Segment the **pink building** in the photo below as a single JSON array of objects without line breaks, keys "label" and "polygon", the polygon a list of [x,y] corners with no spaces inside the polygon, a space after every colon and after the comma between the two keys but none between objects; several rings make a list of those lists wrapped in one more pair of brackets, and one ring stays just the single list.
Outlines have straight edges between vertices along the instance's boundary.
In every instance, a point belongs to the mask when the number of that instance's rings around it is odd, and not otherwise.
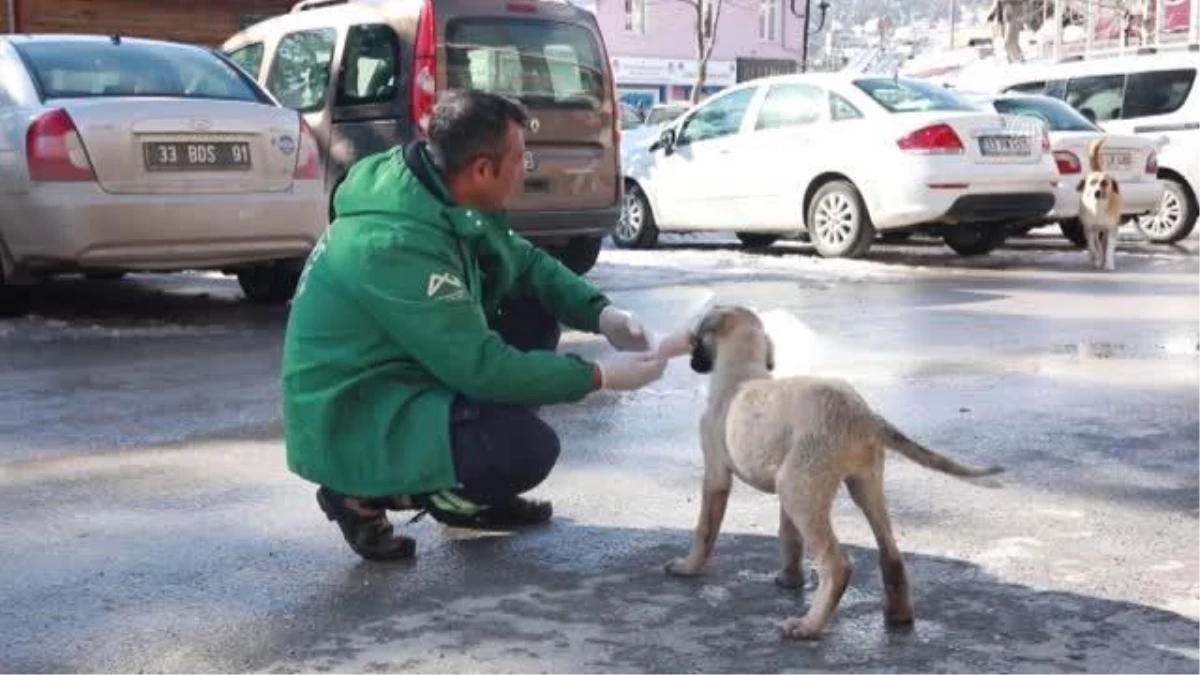
[{"label": "pink building", "polygon": [[[695,4],[707,0],[568,0],[573,4],[594,11],[603,32],[621,97],[633,104],[688,99],[695,78],[696,56]],[[724,0],[717,30],[717,39],[708,65],[705,93],[710,93],[733,83],[763,75],[795,71],[802,49],[803,21],[790,12],[790,0]],[[812,0],[814,29],[818,20],[817,0]],[[803,12],[804,0],[796,0],[798,10]],[[813,36],[810,40],[810,49],[821,38]]]}]

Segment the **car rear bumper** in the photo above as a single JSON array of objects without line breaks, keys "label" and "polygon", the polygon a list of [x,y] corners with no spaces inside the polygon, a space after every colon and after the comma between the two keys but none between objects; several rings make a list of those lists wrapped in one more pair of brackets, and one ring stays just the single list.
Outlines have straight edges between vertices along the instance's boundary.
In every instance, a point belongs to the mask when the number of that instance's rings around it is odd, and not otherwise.
[{"label": "car rear bumper", "polygon": [[510,221],[514,230],[532,240],[547,241],[582,236],[604,237],[611,233],[617,224],[621,212],[620,207],[616,205],[610,208],[590,210],[550,211],[511,211]]},{"label": "car rear bumper", "polygon": [[[1119,184],[1123,215],[1132,217],[1153,212],[1157,210],[1161,201],[1163,190],[1161,182],[1157,180],[1140,182],[1124,182]],[[1070,219],[1078,217],[1080,197],[1077,187],[1078,181],[1063,180],[1056,191],[1055,207],[1047,216],[1047,221],[1054,221]]]},{"label": "car rear bumper", "polygon": [[878,208],[871,213],[877,231],[936,224],[956,225],[1043,218],[1055,206],[1056,192],[1049,181],[1029,181],[995,186],[938,187],[933,189],[925,185],[916,186],[902,194],[893,194],[893,198],[882,200]]},{"label": "car rear bumper", "polygon": [[11,196],[0,209],[0,232],[16,265],[28,271],[74,269],[182,270],[222,268],[263,261],[306,256],[327,224],[322,186],[319,181],[302,181],[286,192],[270,193],[171,195],[117,195],[105,193],[93,183],[36,185],[29,193]]}]

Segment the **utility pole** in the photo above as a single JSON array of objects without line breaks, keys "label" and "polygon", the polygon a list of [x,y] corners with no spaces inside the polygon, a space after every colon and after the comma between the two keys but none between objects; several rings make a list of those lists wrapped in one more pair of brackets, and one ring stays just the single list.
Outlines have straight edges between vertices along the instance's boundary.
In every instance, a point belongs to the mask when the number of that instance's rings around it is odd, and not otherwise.
[{"label": "utility pole", "polygon": [[801,55],[801,62],[800,66],[801,72],[807,72],[808,58],[808,47],[810,35],[820,32],[824,25],[829,7],[829,0],[819,0],[818,7],[820,13],[819,22],[815,29],[810,29],[811,0],[805,0],[805,8],[802,16],[796,6],[797,0],[791,0],[790,7],[792,14],[803,20]]}]

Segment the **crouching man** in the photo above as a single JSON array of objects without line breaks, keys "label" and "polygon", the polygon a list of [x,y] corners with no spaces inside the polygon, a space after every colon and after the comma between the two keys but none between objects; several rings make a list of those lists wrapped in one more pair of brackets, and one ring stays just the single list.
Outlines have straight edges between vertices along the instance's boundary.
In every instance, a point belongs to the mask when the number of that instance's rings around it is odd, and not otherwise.
[{"label": "crouching man", "polygon": [[[507,98],[476,91],[450,91],[441,99],[432,116],[427,139],[362,159],[353,166],[334,196],[336,217],[308,260],[293,300],[284,342],[282,388],[287,463],[291,471],[318,485],[317,503],[357,554],[368,560],[396,560],[414,555],[414,540],[394,534],[386,511],[423,510],[443,524],[472,528],[507,528],[546,523],[552,516],[551,504],[520,496],[545,480],[560,454],[558,436],[536,413],[536,405],[575,402],[599,389],[635,390],[660,378],[667,364],[652,354],[637,317],[616,307],[592,285],[509,229],[505,205],[523,179],[525,110]],[[596,363],[556,352],[561,325],[603,335],[619,352]]]}]

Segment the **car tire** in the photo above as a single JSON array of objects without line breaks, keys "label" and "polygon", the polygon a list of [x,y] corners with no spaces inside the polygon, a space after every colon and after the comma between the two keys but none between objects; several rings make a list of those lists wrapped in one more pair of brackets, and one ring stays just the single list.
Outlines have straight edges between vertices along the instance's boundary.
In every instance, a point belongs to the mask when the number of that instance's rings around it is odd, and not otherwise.
[{"label": "car tire", "polygon": [[861,195],[852,183],[842,180],[833,180],[822,185],[813,196],[808,204],[806,221],[811,240],[818,253],[825,258],[856,258],[865,255],[873,242],[876,233]]},{"label": "car tire", "polygon": [[1175,243],[1189,236],[1196,226],[1199,208],[1195,194],[1191,194],[1185,185],[1171,178],[1162,178],[1164,193],[1158,209],[1154,214],[1138,218],[1136,222],[1139,230],[1147,240],[1153,243],[1168,244]]},{"label": "car tire", "polygon": [[743,232],[739,232],[735,234],[744,247],[752,249],[760,249],[769,247],[775,243],[780,239],[780,235],[757,233]]},{"label": "car tire", "polygon": [[14,318],[24,315],[28,310],[29,290],[28,286],[14,286],[6,283],[2,269],[0,271],[0,318]]},{"label": "car tire", "polygon": [[960,227],[949,231],[942,237],[945,244],[961,256],[977,256],[986,255],[1004,244],[1008,234],[1007,226],[1001,224],[993,224],[973,227]]},{"label": "car tire", "polygon": [[1060,222],[1059,227],[1062,234],[1065,238],[1078,248],[1082,249],[1087,246],[1086,236],[1081,223],[1078,219],[1072,219]]},{"label": "car tire", "polygon": [[562,246],[549,247],[548,251],[569,269],[578,275],[584,275],[594,267],[598,259],[602,246],[602,239],[598,237],[588,237],[584,236],[571,239],[568,243]]},{"label": "car tire", "polygon": [[626,183],[619,222],[611,235],[614,243],[620,248],[629,249],[639,249],[652,248],[657,242],[659,234],[649,202],[643,190],[635,183]]},{"label": "car tire", "polygon": [[121,280],[125,277],[126,273],[122,271],[105,271],[101,272],[89,272],[84,275],[87,280],[94,281],[112,282]]},{"label": "car tire", "polygon": [[904,242],[910,239],[915,234],[911,231],[894,231],[890,232],[884,232],[879,235],[882,242],[892,244],[896,244]]},{"label": "car tire", "polygon": [[300,269],[289,265],[281,264],[270,264],[244,269],[237,272],[237,278],[240,286],[249,301],[256,304],[269,305],[285,304],[292,299],[299,281]]}]

